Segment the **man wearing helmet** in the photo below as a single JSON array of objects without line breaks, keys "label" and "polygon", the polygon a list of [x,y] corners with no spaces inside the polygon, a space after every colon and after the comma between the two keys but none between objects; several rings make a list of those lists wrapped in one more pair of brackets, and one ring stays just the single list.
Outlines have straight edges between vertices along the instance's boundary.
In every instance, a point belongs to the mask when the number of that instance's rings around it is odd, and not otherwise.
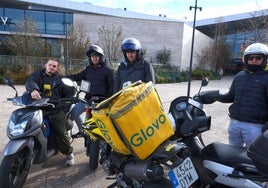
[{"label": "man wearing helmet", "polygon": [[120,63],[116,73],[115,84],[115,90],[116,92],[129,85],[135,82],[140,80],[144,82],[148,82],[151,81],[155,83],[154,71],[151,65],[143,59],[143,54],[140,42],[137,39],[133,38],[127,38],[123,40],[121,47],[124,57],[124,61]]},{"label": "man wearing helmet", "polygon": [[[92,45],[87,49],[86,53],[88,57],[89,63],[85,70],[81,71],[80,73],[71,75],[67,75],[66,77],[78,82],[82,81],[83,80],[89,81],[91,84],[90,89],[90,93],[86,94],[85,99],[89,100],[91,97],[95,96],[110,97],[114,92],[114,75],[113,70],[106,65],[106,63],[104,53],[102,48],[96,45]],[[75,136],[76,137],[80,137],[82,134],[82,125],[81,125],[83,121],[80,117],[80,113],[81,114],[85,111],[85,107],[83,103],[78,103],[74,108],[72,111],[72,118],[73,116],[77,125],[78,125],[79,131]]]},{"label": "man wearing helmet", "polygon": [[246,70],[244,71],[240,71],[235,77],[232,83],[228,93],[224,94],[220,94],[211,101],[211,96],[203,95],[202,98],[204,103],[209,103],[216,100],[226,103],[232,103],[229,109],[230,123],[228,128],[229,138],[229,143],[236,146],[244,146],[249,147],[254,140],[260,135],[265,124],[268,120],[268,73],[265,69],[267,62],[268,52],[268,48],[266,45],[259,43],[255,43],[250,45],[246,48],[244,53],[243,60],[245,64]]}]

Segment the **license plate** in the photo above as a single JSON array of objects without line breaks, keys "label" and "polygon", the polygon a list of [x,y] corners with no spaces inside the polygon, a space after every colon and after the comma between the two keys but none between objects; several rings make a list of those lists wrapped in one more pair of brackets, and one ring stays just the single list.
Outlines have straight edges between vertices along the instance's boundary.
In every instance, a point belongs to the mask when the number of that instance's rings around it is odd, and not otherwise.
[{"label": "license plate", "polygon": [[176,167],[170,171],[169,172],[168,174],[171,181],[174,187],[175,188],[187,188],[191,186],[198,178],[198,175],[190,158],[188,157],[177,167]]}]

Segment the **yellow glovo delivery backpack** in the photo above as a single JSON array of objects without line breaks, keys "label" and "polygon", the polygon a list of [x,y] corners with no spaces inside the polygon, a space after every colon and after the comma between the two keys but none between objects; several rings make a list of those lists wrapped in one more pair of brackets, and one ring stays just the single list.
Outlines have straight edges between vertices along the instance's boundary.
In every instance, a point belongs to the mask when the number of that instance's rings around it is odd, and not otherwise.
[{"label": "yellow glovo delivery backpack", "polygon": [[144,83],[138,81],[116,93],[114,95],[98,104],[92,112],[94,120],[108,143],[109,143],[113,150],[126,155],[131,154],[142,160],[147,158],[161,143],[174,134],[173,130],[167,115],[164,111],[163,107],[157,92],[152,82]]}]

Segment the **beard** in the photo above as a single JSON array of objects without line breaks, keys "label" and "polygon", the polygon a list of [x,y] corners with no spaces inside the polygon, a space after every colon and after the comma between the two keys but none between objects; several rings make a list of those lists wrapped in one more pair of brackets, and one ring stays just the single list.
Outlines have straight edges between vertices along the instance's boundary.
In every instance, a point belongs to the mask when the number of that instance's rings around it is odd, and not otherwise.
[{"label": "beard", "polygon": [[262,65],[248,65],[247,68],[250,72],[253,72],[262,71],[263,69]]}]

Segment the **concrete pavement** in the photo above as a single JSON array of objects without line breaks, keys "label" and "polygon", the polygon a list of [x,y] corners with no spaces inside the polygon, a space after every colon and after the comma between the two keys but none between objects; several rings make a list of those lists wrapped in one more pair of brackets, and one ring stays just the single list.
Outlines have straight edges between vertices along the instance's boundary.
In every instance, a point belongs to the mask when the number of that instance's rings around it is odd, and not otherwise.
[{"label": "concrete pavement", "polygon": [[[45,163],[32,166],[26,183],[24,187],[29,188],[35,187],[42,188],[56,188],[60,187],[71,188],[86,188],[88,187],[101,188],[105,187],[113,182],[112,180],[107,180],[106,176],[101,167],[99,167],[96,171],[92,172],[89,169],[88,162],[89,158],[86,156],[82,138],[74,140],[72,144],[74,148],[75,165],[70,167],[64,167],[65,156],[61,154],[56,155],[46,162]],[[204,106],[208,114],[212,116],[212,121],[211,130],[203,134],[203,136],[205,143],[210,143],[216,141],[227,143],[227,128],[229,120],[228,115],[228,108],[229,104],[224,104],[217,102],[213,104]],[[6,127],[11,112],[16,108],[11,103],[6,102],[6,98],[15,96],[13,90],[7,86],[3,85],[0,85],[0,101],[1,105],[0,112],[1,123],[0,124],[0,132],[1,136],[0,143],[1,158],[3,149],[8,141],[6,134]],[[168,111],[170,102],[174,99],[179,96],[187,95],[188,82],[182,82],[182,83],[168,84],[157,84],[156,87],[166,111]],[[207,90],[218,89],[222,92],[227,92],[233,78],[232,76],[227,76],[220,80],[210,81],[209,85],[202,89]],[[190,95],[192,96],[198,92],[201,82],[199,81],[192,81]],[[24,86],[16,86],[20,95],[24,90]]]}]

